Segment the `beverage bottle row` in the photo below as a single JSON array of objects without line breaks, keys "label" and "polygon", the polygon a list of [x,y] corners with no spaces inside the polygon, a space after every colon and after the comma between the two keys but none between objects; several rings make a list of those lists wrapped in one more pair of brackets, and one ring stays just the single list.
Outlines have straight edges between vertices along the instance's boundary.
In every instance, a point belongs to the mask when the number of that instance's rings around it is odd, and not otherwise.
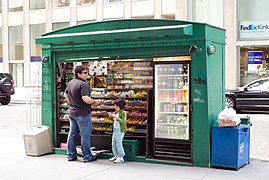
[{"label": "beverage bottle row", "polygon": [[188,81],[186,76],[184,79],[178,78],[169,78],[163,79],[158,81],[158,89],[183,89],[188,87]]},{"label": "beverage bottle row", "polygon": [[161,104],[161,111],[166,112],[188,112],[188,105],[179,104],[173,103],[165,103]]},{"label": "beverage bottle row", "polygon": [[160,66],[157,71],[158,73],[158,75],[187,75],[188,73],[188,66],[186,65],[173,65],[171,66]]},{"label": "beverage bottle row", "polygon": [[156,137],[171,138],[182,139],[186,139],[187,137],[187,126],[158,126],[156,130]]},{"label": "beverage bottle row", "polygon": [[158,125],[160,123],[175,124],[184,124],[188,125],[188,116],[184,114],[180,114],[182,115],[167,115],[162,117],[157,120]]},{"label": "beverage bottle row", "polygon": [[188,90],[180,90],[176,91],[159,91],[159,100],[162,101],[188,101]]}]

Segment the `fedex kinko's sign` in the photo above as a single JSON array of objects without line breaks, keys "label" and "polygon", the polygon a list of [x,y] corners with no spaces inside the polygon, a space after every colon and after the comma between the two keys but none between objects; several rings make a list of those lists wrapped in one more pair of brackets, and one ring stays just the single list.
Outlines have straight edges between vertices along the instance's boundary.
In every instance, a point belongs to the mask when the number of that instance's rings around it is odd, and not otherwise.
[{"label": "fedex kinko's sign", "polygon": [[267,21],[244,21],[240,22],[239,27],[239,37],[240,39],[249,38],[269,38],[269,20]]}]

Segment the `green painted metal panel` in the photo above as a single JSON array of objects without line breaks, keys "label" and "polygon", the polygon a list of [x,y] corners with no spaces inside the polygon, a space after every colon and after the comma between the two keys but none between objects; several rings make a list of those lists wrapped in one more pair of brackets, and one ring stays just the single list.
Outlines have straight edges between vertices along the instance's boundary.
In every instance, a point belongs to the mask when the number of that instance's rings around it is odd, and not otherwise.
[{"label": "green painted metal panel", "polygon": [[[224,96],[225,92],[225,81],[224,70],[225,72],[224,46],[225,32],[222,30],[217,30],[211,27],[207,27],[206,29],[205,38],[206,40],[196,44],[204,51],[200,54],[196,54],[192,56],[192,94],[191,92],[193,109],[192,116],[192,141],[193,163],[195,166],[210,167],[211,165],[211,130],[212,126],[216,120],[218,113],[223,109],[225,100]],[[216,48],[216,53],[212,55],[207,54],[207,49],[210,44],[214,44]]]},{"label": "green painted metal panel", "polygon": [[52,139],[52,142],[55,147],[56,144],[56,124],[55,117],[56,119],[55,102],[56,97],[55,92],[55,64],[52,58],[51,51],[45,50],[41,52],[46,56],[48,57],[48,61],[42,63],[42,124],[45,125],[49,126]]},{"label": "green painted metal panel", "polygon": [[192,25],[176,25],[172,26],[150,27],[131,29],[112,30],[106,31],[85,32],[64,34],[50,35],[35,39],[37,43],[63,44],[73,43],[78,42],[83,43],[92,42],[90,43],[103,42],[124,41],[128,41],[144,39],[157,39],[170,37],[185,37],[192,36],[193,32]]}]

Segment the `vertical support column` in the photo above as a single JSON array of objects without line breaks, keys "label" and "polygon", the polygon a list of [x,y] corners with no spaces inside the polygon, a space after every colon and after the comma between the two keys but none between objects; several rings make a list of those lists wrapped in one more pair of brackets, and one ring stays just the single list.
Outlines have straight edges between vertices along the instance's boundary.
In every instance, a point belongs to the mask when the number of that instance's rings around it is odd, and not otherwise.
[{"label": "vertical support column", "polygon": [[96,21],[102,21],[103,19],[103,0],[96,0],[96,14],[97,12],[96,17]]},{"label": "vertical support column", "polygon": [[[43,57],[42,58],[42,125],[46,125],[49,126],[53,144],[54,148],[57,142],[56,120],[56,116],[55,105],[56,101],[55,100],[57,95],[55,93],[55,64],[55,58],[52,54],[50,50],[50,46],[46,44],[42,44],[43,48],[42,53]],[[48,61],[44,61],[44,57],[46,57]]]},{"label": "vertical support column", "polygon": [[154,19],[161,19],[162,15],[161,17],[162,11],[162,9],[161,11],[162,7],[161,2],[162,4],[161,0],[155,0],[154,3]]},{"label": "vertical support column", "polygon": [[176,20],[187,20],[187,0],[176,0],[176,4],[175,17]]},{"label": "vertical support column", "polygon": [[46,1],[46,32],[48,32],[52,31],[52,1],[50,0],[51,1]]},{"label": "vertical support column", "polygon": [[[211,125],[209,121],[209,106],[208,108],[209,103],[208,90],[209,86],[208,79],[207,62],[206,47],[204,41],[195,41],[197,46],[203,50],[202,53],[193,53],[191,63],[191,98],[190,102],[193,107],[191,114],[192,122],[191,130],[192,136],[192,157],[194,166],[205,167],[210,167],[210,129]],[[199,79],[203,81],[207,83],[199,83]]]},{"label": "vertical support column", "polygon": [[131,17],[131,12],[132,14],[131,9],[131,0],[125,0],[124,5],[124,19],[130,19]]},{"label": "vertical support column", "polygon": [[229,34],[226,38],[226,43],[227,43],[225,47],[227,53],[226,54],[225,68],[226,80],[225,79],[227,89],[232,89],[240,85],[240,51],[239,47],[236,46],[236,42],[238,33],[237,28],[237,1],[229,0],[225,0],[224,7],[224,18],[223,23],[226,30],[226,34]]},{"label": "vertical support column", "polygon": [[68,26],[73,26],[77,25],[77,1],[70,1],[70,17],[71,15],[70,20],[70,25]]},{"label": "vertical support column", "polygon": [[31,81],[30,83],[31,76],[30,59],[31,54],[30,43],[30,38],[29,33],[30,35],[29,24],[29,4],[29,0],[25,0],[24,3],[23,12],[24,10],[24,17],[23,34],[23,44],[24,46],[23,51],[24,57],[23,55],[24,61],[24,86],[31,86]]},{"label": "vertical support column", "polygon": [[2,33],[2,41],[3,47],[2,45],[3,57],[3,71],[5,72],[9,72],[9,50],[8,27],[8,1],[2,1]]}]

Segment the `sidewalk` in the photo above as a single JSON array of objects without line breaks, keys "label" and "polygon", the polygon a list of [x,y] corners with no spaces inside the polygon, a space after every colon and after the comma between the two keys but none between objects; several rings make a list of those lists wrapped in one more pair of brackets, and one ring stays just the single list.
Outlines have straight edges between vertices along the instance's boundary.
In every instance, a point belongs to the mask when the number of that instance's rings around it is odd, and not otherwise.
[{"label": "sidewalk", "polygon": [[15,87],[15,94],[11,96],[11,103],[23,103],[40,102],[41,100],[41,88],[35,87]]},{"label": "sidewalk", "polygon": [[[249,164],[236,171],[211,168],[207,168],[179,166],[139,163],[135,162],[126,162],[123,164],[114,164],[107,161],[109,160],[99,159],[95,162],[87,163],[83,163],[80,157],[78,161],[72,162],[68,162],[65,155],[52,154],[38,157],[27,156],[25,152],[22,133],[26,125],[24,119],[18,119],[18,116],[12,115],[8,120],[4,120],[0,129],[0,180],[46,180],[44,179],[55,180],[61,179],[66,180],[115,180],[127,179],[130,180],[145,180],[203,180],[237,180],[235,179],[250,180],[256,179],[261,180],[269,180],[269,161],[252,158]],[[26,103],[27,97],[31,92],[29,88],[22,88],[16,91],[12,103]],[[17,113],[24,115],[22,112],[24,109],[19,110],[18,104],[10,107]]]},{"label": "sidewalk", "polygon": [[263,161],[256,159],[251,159],[251,163],[243,167],[237,171],[211,168],[190,167],[165,165],[128,162],[121,164],[115,164],[103,159],[98,159],[97,161],[88,163],[82,163],[81,158],[77,161],[73,162],[68,162],[65,155],[51,154],[38,157],[27,156],[24,149],[23,138],[14,137],[16,138],[0,137],[0,180],[41,180],[46,179],[55,180],[59,179],[68,180],[114,180],[126,179],[131,180],[135,179],[138,180],[191,180],[234,180],[238,179],[251,180],[255,179],[264,180],[268,180],[269,176],[269,162]]}]

